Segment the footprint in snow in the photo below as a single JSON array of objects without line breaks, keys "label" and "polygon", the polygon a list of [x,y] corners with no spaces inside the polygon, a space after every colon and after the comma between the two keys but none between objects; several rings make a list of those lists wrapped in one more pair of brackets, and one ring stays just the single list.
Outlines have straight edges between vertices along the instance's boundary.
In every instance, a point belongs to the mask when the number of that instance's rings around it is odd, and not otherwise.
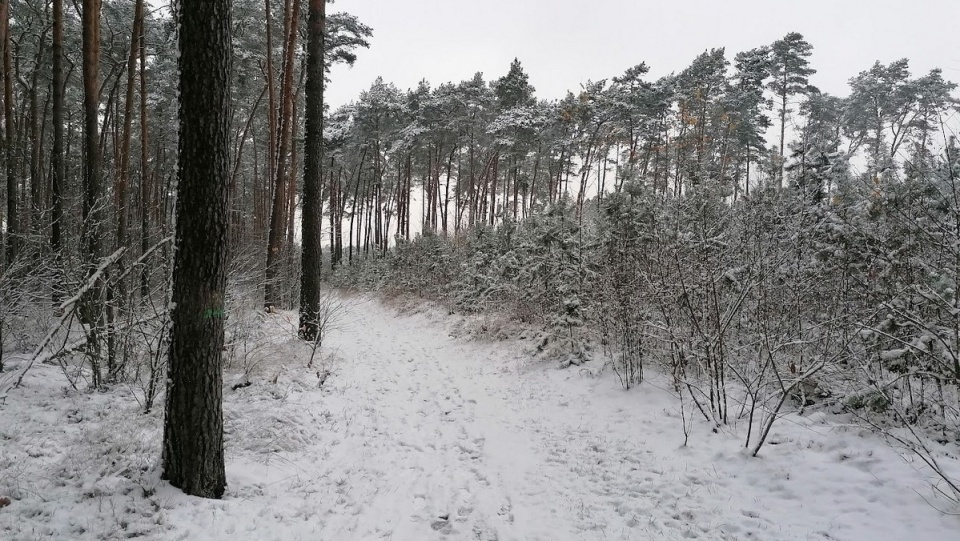
[{"label": "footprint in snow", "polygon": [[436,520],[431,523],[431,528],[434,530],[444,534],[450,534],[452,531],[452,525],[449,520],[449,515],[445,515]]}]

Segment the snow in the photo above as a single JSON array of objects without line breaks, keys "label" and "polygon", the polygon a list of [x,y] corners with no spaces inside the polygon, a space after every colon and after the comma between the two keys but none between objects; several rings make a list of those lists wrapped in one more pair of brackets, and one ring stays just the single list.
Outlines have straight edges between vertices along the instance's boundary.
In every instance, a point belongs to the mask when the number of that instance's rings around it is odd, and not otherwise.
[{"label": "snow", "polygon": [[[594,363],[564,370],[528,355],[519,343],[457,338],[458,317],[423,305],[407,316],[373,298],[355,297],[346,302],[339,326],[327,335],[319,364],[306,369],[309,350],[295,340],[295,314],[274,314],[264,324],[270,341],[250,378],[252,386],[224,392],[228,490],[220,502],[188,497],[158,479],[162,413],[140,414],[135,388],[117,387],[104,394],[71,391],[58,367],[38,363],[0,404],[0,496],[12,496],[13,504],[0,510],[0,539],[195,539],[214,540],[381,539],[578,540],[583,539],[956,540],[960,517],[939,512],[928,474],[917,460],[899,453],[867,431],[820,412],[780,419],[759,459],[742,452],[745,423],[719,429],[693,419],[689,443],[685,448],[678,401],[665,379],[654,379],[625,392],[611,372]],[[955,455],[943,465],[960,474]],[[235,383],[241,375],[230,372],[225,381]]]}]

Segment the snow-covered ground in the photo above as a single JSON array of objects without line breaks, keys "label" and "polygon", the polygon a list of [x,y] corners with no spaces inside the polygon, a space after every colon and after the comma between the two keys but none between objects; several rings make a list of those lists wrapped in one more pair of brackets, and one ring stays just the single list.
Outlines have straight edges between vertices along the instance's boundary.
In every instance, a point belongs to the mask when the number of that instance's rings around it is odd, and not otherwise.
[{"label": "snow-covered ground", "polygon": [[[562,369],[524,354],[518,344],[472,341],[450,336],[457,319],[427,307],[403,317],[374,299],[356,297],[348,302],[339,326],[325,341],[321,365],[307,370],[308,351],[291,336],[293,314],[270,315],[271,344],[246,388],[225,391],[228,491],[221,502],[191,498],[159,481],[160,412],[141,415],[132,387],[94,394],[71,391],[57,367],[39,365],[0,404],[0,495],[13,497],[13,504],[0,510],[0,539],[335,540],[470,540],[693,539],[716,540],[957,540],[960,517],[940,513],[921,466],[866,431],[816,413],[806,417],[788,416],[780,421],[758,459],[741,452],[743,425],[712,432],[709,425],[694,420],[689,444],[685,448],[678,401],[656,377],[631,391],[623,391],[614,375],[591,369]],[[332,373],[320,387],[317,370]],[[956,459],[946,464],[957,472]]]}]

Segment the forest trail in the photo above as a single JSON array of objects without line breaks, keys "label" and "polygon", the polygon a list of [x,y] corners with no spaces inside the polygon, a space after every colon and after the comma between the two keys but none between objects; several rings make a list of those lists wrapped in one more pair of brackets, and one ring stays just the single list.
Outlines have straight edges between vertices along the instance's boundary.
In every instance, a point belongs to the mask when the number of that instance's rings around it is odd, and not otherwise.
[{"label": "forest trail", "polygon": [[[332,470],[358,462],[354,449],[361,448],[362,466],[345,490],[343,506],[367,505],[343,523],[343,532],[357,533],[359,538],[431,539],[447,533],[458,539],[713,538],[707,524],[695,519],[693,510],[701,506],[689,493],[707,480],[685,473],[690,486],[664,471],[662,461],[644,444],[645,440],[665,436],[635,423],[636,437],[620,439],[609,432],[610,422],[631,424],[626,415],[603,419],[608,412],[595,410],[587,388],[558,388],[552,374],[506,346],[453,339],[431,312],[412,317],[398,317],[374,302],[364,301],[352,307],[349,326],[331,338],[341,358],[357,365],[343,368],[338,382],[352,397],[345,439],[358,438],[330,454]],[[561,375],[579,378],[575,369]]]},{"label": "forest trail", "polygon": [[[0,511],[0,539],[85,539],[258,540],[673,540],[954,540],[960,519],[940,514],[923,500],[931,492],[911,465],[866,431],[829,421],[821,414],[785,417],[772,433],[770,444],[757,460],[742,453],[741,425],[714,432],[702,420],[692,420],[690,444],[685,447],[678,400],[657,379],[625,392],[611,372],[599,368],[558,370],[555,363],[530,357],[515,343],[454,338],[463,320],[431,308],[419,308],[408,316],[369,297],[346,299],[338,327],[327,334],[320,363],[307,371],[303,345],[294,338],[295,313],[269,315],[263,326],[273,345],[246,387],[224,392],[228,489],[223,501],[191,499],[158,479],[161,414],[141,415],[133,403],[108,394],[65,392],[57,367],[39,366],[1,410],[0,437],[7,455],[0,457],[0,492],[16,487],[19,501]],[[320,387],[316,372],[331,373]]]},{"label": "forest trail", "polygon": [[[515,345],[451,337],[452,318],[429,308],[407,317],[373,299],[361,298],[347,304],[341,325],[325,341],[333,373],[322,394],[304,393],[297,400],[316,422],[315,433],[299,450],[269,464],[236,464],[227,472],[234,488],[247,472],[270,467],[269,477],[285,478],[265,494],[297,493],[297,506],[272,505],[265,519],[295,528],[276,539],[294,539],[305,529],[320,539],[476,540],[684,539],[725,540],[850,539],[953,539],[958,520],[940,516],[915,493],[922,485],[889,486],[915,474],[878,440],[862,441],[863,433],[799,418],[776,431],[764,459],[745,457],[738,436],[712,433],[705,423],[694,420],[690,445],[685,448],[678,401],[655,380],[627,393],[613,375],[575,369],[557,370],[555,363],[532,358]],[[201,528],[202,537],[217,538],[216,530]],[[249,525],[252,534],[266,526],[257,521]],[[192,516],[188,523],[202,525],[202,517]]]}]

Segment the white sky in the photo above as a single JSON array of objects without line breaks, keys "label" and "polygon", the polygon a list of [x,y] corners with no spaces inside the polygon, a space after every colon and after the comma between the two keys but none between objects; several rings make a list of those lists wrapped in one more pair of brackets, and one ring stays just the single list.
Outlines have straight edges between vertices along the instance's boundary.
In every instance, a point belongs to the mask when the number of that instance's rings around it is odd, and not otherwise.
[{"label": "white sky", "polygon": [[811,63],[818,71],[811,81],[825,91],[846,96],[848,79],[871,66],[877,60],[887,63],[906,56],[915,76],[941,66],[947,79],[960,83],[960,0],[432,0],[339,0],[327,10],[351,12],[375,30],[370,49],[360,50],[355,68],[335,67],[326,97],[332,108],[354,100],[379,76],[406,91],[425,77],[435,87],[442,82],[460,82],[480,70],[488,82],[505,74],[513,57],[519,58],[541,98],[560,98],[569,90],[578,90],[581,82],[613,77],[643,60],[651,67],[651,78],[684,69],[696,55],[712,47],[726,47],[729,60],[738,52],[774,42],[790,31],[799,31],[815,47]]}]

